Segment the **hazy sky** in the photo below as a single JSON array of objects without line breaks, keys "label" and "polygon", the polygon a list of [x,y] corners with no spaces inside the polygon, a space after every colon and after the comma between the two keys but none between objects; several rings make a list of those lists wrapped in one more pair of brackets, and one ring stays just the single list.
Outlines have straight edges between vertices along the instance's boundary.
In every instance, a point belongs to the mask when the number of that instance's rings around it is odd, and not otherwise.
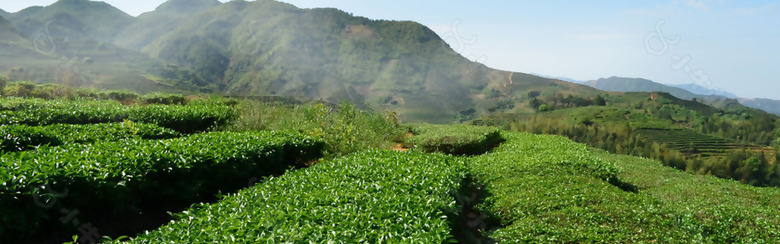
[{"label": "hazy sky", "polygon": [[[488,1],[403,0],[385,1],[347,0],[283,0],[300,7],[335,7],[357,15],[375,19],[412,20],[427,25],[450,43],[454,49],[470,59],[479,61],[493,68],[585,80],[614,76],[639,77],[670,84],[695,83],[712,88],[720,88],[744,97],[760,97],[780,99],[780,34],[780,1],[698,0],[634,1],[617,0],[603,1]],[[152,10],[165,0],[105,0],[109,3],[133,15]],[[52,4],[55,0],[1,0],[0,8],[13,13],[27,6]],[[659,25],[663,33],[656,32]]]}]

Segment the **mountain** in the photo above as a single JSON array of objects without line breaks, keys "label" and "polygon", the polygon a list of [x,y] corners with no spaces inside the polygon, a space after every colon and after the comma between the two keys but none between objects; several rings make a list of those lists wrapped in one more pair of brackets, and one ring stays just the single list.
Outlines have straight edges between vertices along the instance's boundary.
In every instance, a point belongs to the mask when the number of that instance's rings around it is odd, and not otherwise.
[{"label": "mountain", "polygon": [[780,101],[776,100],[759,98],[750,99],[746,98],[738,98],[739,102],[744,105],[750,107],[760,109],[773,114],[780,115]]},{"label": "mountain", "polygon": [[8,18],[6,17],[10,16],[10,13],[5,11],[2,9],[0,9],[0,17],[4,18]]},{"label": "mountain", "polygon": [[668,93],[678,98],[689,100],[696,97],[701,97],[682,88],[671,87],[645,79],[637,78],[610,77],[586,82],[584,84],[604,91],[623,92],[663,92]]},{"label": "mountain", "polygon": [[692,83],[688,83],[690,84],[686,84],[668,85],[670,86],[679,88],[684,89],[692,93],[700,95],[714,95],[721,96],[729,98],[738,98],[738,96],[732,93],[719,89],[712,89]]},{"label": "mountain", "polygon": [[43,31],[50,31],[50,35],[67,37],[71,40],[93,40],[109,42],[116,36],[118,32],[126,27],[133,19],[133,17],[106,3],[87,0],[60,0],[46,7],[31,7],[11,15],[9,19],[25,36],[32,37]]},{"label": "mountain", "polygon": [[31,7],[10,15],[8,21],[0,20],[0,64],[0,70],[14,80],[29,80],[39,82],[49,82],[106,89],[126,89],[144,92],[161,91],[173,91],[182,92],[189,91],[212,92],[216,90],[215,86],[210,87],[201,79],[188,70],[151,58],[142,52],[117,46],[111,42],[118,32],[131,22],[134,18],[105,3],[82,0],[62,0],[45,7]]},{"label": "mountain", "polygon": [[695,98],[711,106],[722,109],[726,109],[744,106],[765,111],[776,115],[780,115],[780,101],[769,99],[755,99],[739,98],[735,95],[721,90],[709,89],[695,84],[673,85],[665,85],[644,79],[632,78],[610,77],[584,83],[594,88],[606,91],[623,92],[652,92],[656,91],[665,92],[682,99],[689,100]]},{"label": "mountain", "polygon": [[146,29],[142,31],[127,31],[115,42],[124,47],[142,51],[152,57],[195,71],[198,76],[217,85],[222,92],[232,95],[276,95],[299,96],[337,101],[346,100],[378,109],[393,109],[410,121],[452,122],[462,113],[485,112],[495,107],[522,103],[529,90],[537,90],[542,95],[561,93],[595,96],[599,91],[585,86],[519,73],[495,70],[470,61],[456,53],[435,33],[421,24],[407,21],[383,21],[357,17],[336,9],[300,9],[292,5],[268,0],[250,2],[234,1],[217,5],[194,8],[202,11],[194,13],[172,13],[163,6],[138,18],[127,30]]}]

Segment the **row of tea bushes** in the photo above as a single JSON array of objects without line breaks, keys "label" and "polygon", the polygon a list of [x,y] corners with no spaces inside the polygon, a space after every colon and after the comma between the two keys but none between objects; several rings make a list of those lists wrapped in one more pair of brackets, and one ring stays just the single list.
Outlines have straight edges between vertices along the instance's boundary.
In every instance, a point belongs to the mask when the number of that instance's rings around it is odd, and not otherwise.
[{"label": "row of tea bushes", "polygon": [[413,136],[405,141],[404,146],[426,152],[438,152],[455,155],[478,155],[486,152],[503,141],[498,129],[489,127],[461,125],[443,125],[421,124],[410,124],[410,130]]},{"label": "row of tea bushes", "polygon": [[[21,238],[46,232],[63,227],[56,219],[61,208],[52,206],[45,208],[40,205],[52,201],[63,208],[79,209],[82,217],[96,221],[121,222],[117,221],[150,209],[161,209],[181,207],[211,197],[218,192],[235,190],[246,186],[248,179],[280,173],[296,162],[304,162],[321,156],[325,144],[322,140],[295,133],[269,132],[212,132],[165,140],[134,140],[99,142],[92,144],[70,144],[57,147],[43,147],[38,150],[4,154],[0,158],[0,236],[6,237],[5,241],[15,241],[14,236]],[[56,196],[61,192],[67,192],[67,196]]]},{"label": "row of tea bushes", "polygon": [[86,124],[82,125],[66,124],[57,124],[45,126],[9,125],[0,125],[0,153],[7,152],[22,151],[36,148],[43,145],[54,146],[75,143],[93,143],[99,141],[105,141],[135,139],[166,139],[180,137],[179,133],[170,129],[151,124],[139,123],[134,123],[128,121],[121,123]]},{"label": "row of tea bushes", "polygon": [[[654,168],[648,168],[648,160],[625,156],[601,157],[586,146],[558,136],[536,135],[505,132],[504,137],[507,141],[490,153],[469,159],[467,165],[470,173],[485,189],[489,196],[481,206],[481,211],[501,222],[489,236],[498,242],[513,243],[750,243],[773,243],[780,239],[780,218],[775,217],[777,189],[763,189],[731,183],[711,177],[692,176],[655,163]],[[622,172],[613,160],[630,161],[619,163],[633,170],[628,174]],[[637,170],[633,164],[642,164],[644,168]],[[718,199],[717,193],[724,194],[723,200]],[[664,178],[651,174],[662,173]],[[759,194],[771,194],[764,198]]]},{"label": "row of tea bushes", "polygon": [[130,242],[137,243],[441,243],[452,241],[448,219],[458,209],[452,194],[460,188],[466,172],[463,162],[456,158],[439,154],[425,154],[421,152],[363,151],[316,164],[310,168],[289,172],[280,177],[228,196],[215,204],[202,204],[176,215],[177,220],[154,231],[143,234]]},{"label": "row of tea bushes", "polygon": [[224,126],[237,116],[237,112],[232,106],[216,105],[160,105],[138,106],[126,106],[114,101],[82,100],[53,100],[10,98],[0,98],[0,124],[46,125],[55,124],[87,124],[121,122],[127,120],[142,123],[148,123],[155,124],[184,133],[191,133],[204,131],[217,126]]}]

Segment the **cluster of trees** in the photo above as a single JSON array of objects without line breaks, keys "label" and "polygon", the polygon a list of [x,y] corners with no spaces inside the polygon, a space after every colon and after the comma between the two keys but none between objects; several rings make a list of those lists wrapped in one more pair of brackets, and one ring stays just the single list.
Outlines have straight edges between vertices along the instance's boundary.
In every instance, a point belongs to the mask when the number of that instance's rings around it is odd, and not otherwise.
[{"label": "cluster of trees", "polygon": [[780,186],[780,166],[774,163],[780,161],[780,152],[775,152],[771,156],[760,150],[751,151],[747,149],[741,150],[731,150],[719,155],[704,157],[692,151],[682,152],[671,148],[664,144],[648,140],[637,132],[632,130],[629,124],[600,124],[588,119],[583,119],[576,123],[548,116],[534,116],[529,119],[513,119],[501,121],[491,120],[477,120],[472,123],[482,125],[501,126],[507,130],[539,134],[551,134],[565,136],[577,142],[583,143],[595,148],[599,148],[613,153],[633,155],[658,160],[669,166],[677,169],[694,173],[712,175],[723,178],[738,180],[743,183],[759,186]]},{"label": "cluster of trees", "polygon": [[724,157],[707,157],[709,158],[697,157],[688,159],[686,164],[684,170],[701,174],[705,174],[714,175],[723,178],[738,180],[743,183],[758,186],[771,186],[776,187],[780,186],[780,167],[776,163],[780,158],[780,153],[776,151],[770,155],[762,151],[736,150],[732,150]]},{"label": "cluster of trees", "polygon": [[762,145],[770,145],[777,136],[775,133],[777,129],[776,122],[772,116],[766,115],[751,115],[746,113],[745,115],[739,115],[736,117],[732,114],[727,114],[723,115],[717,114],[701,118],[702,122],[693,128],[698,131],[704,133],[717,135],[726,138],[734,139],[740,141]]}]

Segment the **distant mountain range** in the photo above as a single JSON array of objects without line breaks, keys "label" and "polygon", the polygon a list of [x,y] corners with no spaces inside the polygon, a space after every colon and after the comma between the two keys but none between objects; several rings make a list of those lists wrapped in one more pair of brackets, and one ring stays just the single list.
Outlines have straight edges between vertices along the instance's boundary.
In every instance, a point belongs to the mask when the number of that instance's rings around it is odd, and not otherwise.
[{"label": "distant mountain range", "polygon": [[319,98],[337,102],[345,100],[378,110],[390,109],[398,112],[408,121],[453,122],[465,115],[486,113],[490,111],[520,107],[528,100],[529,91],[538,96],[577,94],[594,98],[600,91],[586,86],[525,74],[492,69],[470,61],[454,51],[436,33],[416,22],[372,20],[355,16],[336,9],[300,9],[292,5],[269,0],[220,2],[215,0],[170,0],[151,12],[132,17],[106,3],[86,0],[61,0],[47,7],[32,7],[7,15],[9,21],[25,40],[9,41],[0,51],[14,58],[0,59],[0,71],[15,79],[62,83],[106,89],[128,89],[146,92],[154,91],[209,92],[233,95],[259,96],[278,95]]},{"label": "distant mountain range", "polygon": [[[494,112],[534,112],[539,101],[571,105],[577,98],[594,98],[603,92],[572,79],[497,70],[469,60],[458,54],[434,32],[419,22],[372,20],[330,8],[300,9],[292,5],[271,0],[220,2],[216,0],[169,0],[150,12],[133,17],[106,3],[86,0],[60,0],[46,7],[30,7],[15,13],[0,12],[0,59],[0,71],[14,80],[31,80],[105,89],[124,89],[146,92],[156,91],[214,93],[236,96],[293,96],[332,101],[348,101],[366,108],[397,111],[406,121],[448,122],[459,121]],[[658,85],[646,80],[634,80],[628,83],[615,77],[589,84],[608,91],[665,91],[686,99],[700,96],[682,89]],[[708,103],[723,108],[739,104],[716,96],[705,96]],[[768,109],[770,101],[744,101]]]},{"label": "distant mountain range", "polygon": [[672,85],[666,85],[645,79],[637,78],[610,77],[586,82],[584,84],[601,90],[619,92],[665,92],[682,99],[690,100],[695,98],[716,107],[721,107],[733,105],[733,101],[737,101],[742,105],[753,108],[760,109],[773,114],[780,115],[780,101],[768,99],[755,99],[739,98],[735,95],[721,90],[711,89],[694,84]]}]

